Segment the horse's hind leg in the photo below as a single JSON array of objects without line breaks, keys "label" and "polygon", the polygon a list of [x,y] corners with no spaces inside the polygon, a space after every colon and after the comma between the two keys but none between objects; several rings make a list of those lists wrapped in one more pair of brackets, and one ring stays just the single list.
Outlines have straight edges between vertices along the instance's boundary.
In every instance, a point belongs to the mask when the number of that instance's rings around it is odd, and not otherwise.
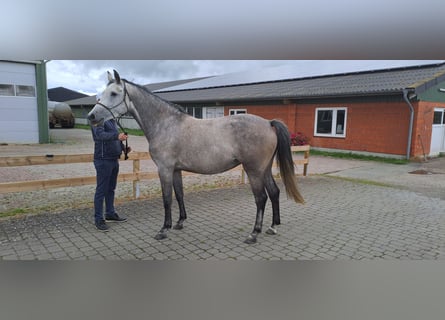
[{"label": "horse's hind leg", "polygon": [[275,228],[276,225],[280,225],[280,216],[279,199],[280,191],[272,175],[271,171],[266,174],[265,182],[265,186],[270,199],[272,204],[273,217],[272,218],[272,224],[266,232],[268,234],[273,235],[277,233],[277,232]]},{"label": "horse's hind leg", "polygon": [[248,174],[251,186],[255,199],[257,210],[255,223],[254,228],[252,232],[245,241],[245,243],[250,244],[256,243],[258,234],[261,233],[265,207],[267,200],[267,195],[265,190],[263,178],[260,176],[249,176]]},{"label": "horse's hind leg", "polygon": [[178,203],[179,209],[179,219],[176,224],[173,228],[177,230],[179,230],[183,228],[183,223],[186,218],[187,218],[184,203],[183,196],[184,198],[183,187],[182,176],[181,171],[175,171],[173,175],[173,186],[175,193],[176,199]]}]

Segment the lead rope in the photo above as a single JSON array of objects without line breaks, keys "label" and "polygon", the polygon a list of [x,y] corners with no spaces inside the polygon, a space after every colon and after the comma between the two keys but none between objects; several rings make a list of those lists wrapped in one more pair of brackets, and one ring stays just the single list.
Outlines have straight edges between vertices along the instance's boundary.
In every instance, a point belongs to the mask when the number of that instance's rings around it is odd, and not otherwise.
[{"label": "lead rope", "polygon": [[[125,155],[124,159],[127,160],[128,158],[128,134],[122,126],[121,127],[120,121],[121,117],[119,117],[117,121],[118,124],[121,129],[126,136],[127,134],[127,138],[125,141],[125,146],[124,155]],[[127,104],[125,100],[125,95],[128,95],[128,97],[131,103],[131,99],[129,95],[127,89],[126,91],[125,81],[123,81],[124,89],[124,102],[128,112],[129,109]]]},{"label": "lead rope", "polygon": [[[125,154],[124,160],[127,160],[129,158],[128,155],[128,137],[125,141],[125,145],[124,156]],[[128,134],[125,130],[120,123],[120,119],[122,118],[117,118],[116,121],[117,124],[124,134],[128,136]]]}]

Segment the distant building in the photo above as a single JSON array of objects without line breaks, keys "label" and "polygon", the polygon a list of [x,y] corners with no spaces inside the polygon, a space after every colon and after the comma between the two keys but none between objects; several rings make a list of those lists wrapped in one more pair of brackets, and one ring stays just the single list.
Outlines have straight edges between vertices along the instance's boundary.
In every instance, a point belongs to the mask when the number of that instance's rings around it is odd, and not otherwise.
[{"label": "distant building", "polygon": [[57,88],[52,88],[48,89],[48,100],[58,102],[65,102],[65,101],[87,97],[88,95],[72,90],[62,87],[55,87]]}]

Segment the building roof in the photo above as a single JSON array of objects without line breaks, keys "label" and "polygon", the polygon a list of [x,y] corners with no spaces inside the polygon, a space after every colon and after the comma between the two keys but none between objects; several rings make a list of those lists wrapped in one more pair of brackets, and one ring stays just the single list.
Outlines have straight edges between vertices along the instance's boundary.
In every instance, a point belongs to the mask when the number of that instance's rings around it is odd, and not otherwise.
[{"label": "building roof", "polygon": [[63,102],[84,97],[87,97],[87,95],[79,92],[62,87],[58,87],[54,88],[48,89],[48,99],[51,101]]},{"label": "building roof", "polygon": [[[213,103],[218,102],[268,100],[300,99],[376,95],[388,95],[401,94],[404,89],[410,90],[416,94],[420,94],[429,88],[445,80],[445,62],[433,64],[346,73],[339,74],[303,77],[294,79],[287,79],[261,82],[198,88],[193,88],[199,84],[218,83],[218,81],[204,81],[208,79],[212,80],[216,77],[197,78],[150,84],[144,86],[165,100],[177,103]],[[94,105],[96,101],[96,96],[86,96],[81,98],[65,101],[71,105]],[[191,89],[175,90],[183,84],[190,84]]]},{"label": "building roof", "polygon": [[211,76],[207,77],[203,77],[187,79],[171,81],[156,83],[145,85],[145,87],[151,91],[163,90],[164,89],[188,84],[192,82],[195,82],[211,78],[214,78]]},{"label": "building roof", "polygon": [[[146,88],[151,91],[159,90],[168,87],[170,87],[187,83],[204,79],[208,78],[210,77],[198,77],[200,78],[196,78],[179,80],[164,82],[156,83],[145,85]],[[64,101],[70,105],[92,105],[96,104],[96,97],[97,96],[93,95],[91,96],[87,96]]]},{"label": "building roof", "polygon": [[193,103],[264,100],[299,99],[369,95],[384,95],[399,94],[406,88],[417,94],[421,93],[440,82],[445,81],[445,62],[433,64],[366,71],[329,75],[305,77],[301,78],[231,85],[200,88],[177,90],[166,88],[154,92],[164,99],[178,103]]},{"label": "building roof", "polygon": [[[338,74],[352,73],[382,69],[396,68],[430,64],[444,62],[439,60],[427,60],[420,62],[417,60],[393,60],[389,61],[347,60],[318,60],[310,62],[303,63],[296,65],[281,65],[247,70],[239,72],[229,73],[180,84],[165,89],[165,91],[176,91],[180,90],[197,89],[226,86],[278,81],[325,76],[332,76]],[[157,92],[164,91],[162,89]]]},{"label": "building roof", "polygon": [[95,105],[97,100],[95,95],[91,95],[93,96],[88,96],[76,99],[64,101],[65,102],[70,105]]}]

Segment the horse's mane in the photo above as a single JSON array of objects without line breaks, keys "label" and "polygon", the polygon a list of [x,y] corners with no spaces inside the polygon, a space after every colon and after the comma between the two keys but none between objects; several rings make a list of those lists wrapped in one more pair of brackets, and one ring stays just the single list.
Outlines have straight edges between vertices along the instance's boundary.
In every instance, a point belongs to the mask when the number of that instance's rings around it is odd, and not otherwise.
[{"label": "horse's mane", "polygon": [[137,87],[138,88],[148,94],[153,96],[160,101],[161,101],[171,106],[181,113],[187,114],[186,110],[182,106],[166,100],[160,97],[152,92],[147,88],[143,86],[124,79],[121,80],[123,81]]}]

